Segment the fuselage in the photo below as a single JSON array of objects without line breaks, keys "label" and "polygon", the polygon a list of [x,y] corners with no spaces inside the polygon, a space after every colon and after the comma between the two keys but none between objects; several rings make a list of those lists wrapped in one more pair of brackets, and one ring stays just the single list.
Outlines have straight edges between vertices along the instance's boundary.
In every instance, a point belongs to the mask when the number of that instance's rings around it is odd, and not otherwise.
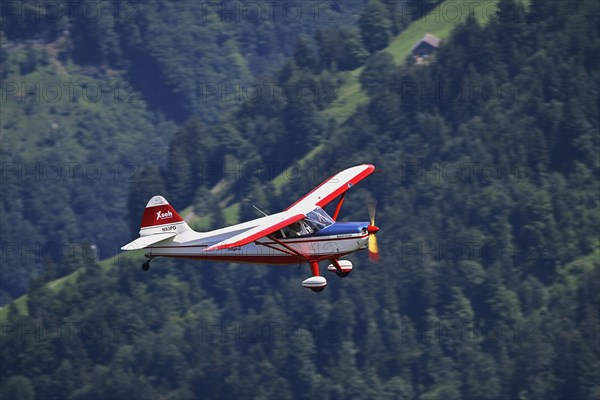
[{"label": "fuselage", "polygon": [[220,242],[260,224],[262,218],[209,232],[197,232],[190,230],[182,233],[171,239],[147,247],[147,255],[154,257],[174,257],[200,259],[216,261],[243,263],[274,264],[283,265],[309,261],[319,261],[337,258],[367,247],[369,222],[336,222],[311,233],[298,234],[292,237],[283,232],[259,239],[253,243],[238,247],[221,250],[206,250],[209,246]]}]

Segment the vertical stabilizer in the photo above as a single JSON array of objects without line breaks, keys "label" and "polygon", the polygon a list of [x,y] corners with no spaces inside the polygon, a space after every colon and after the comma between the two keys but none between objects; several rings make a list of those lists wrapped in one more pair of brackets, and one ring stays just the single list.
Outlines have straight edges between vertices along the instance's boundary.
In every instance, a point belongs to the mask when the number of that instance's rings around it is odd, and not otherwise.
[{"label": "vertical stabilizer", "polygon": [[153,196],[147,204],[142,219],[141,227],[139,232],[141,237],[161,233],[169,233],[174,232],[178,234],[191,229],[184,220],[167,201],[163,196]]}]

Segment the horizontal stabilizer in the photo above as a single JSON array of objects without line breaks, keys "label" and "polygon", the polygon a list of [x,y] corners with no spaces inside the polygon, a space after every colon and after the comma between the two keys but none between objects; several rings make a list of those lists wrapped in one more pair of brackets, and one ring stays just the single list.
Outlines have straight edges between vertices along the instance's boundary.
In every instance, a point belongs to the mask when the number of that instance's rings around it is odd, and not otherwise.
[{"label": "horizontal stabilizer", "polygon": [[171,232],[169,233],[159,233],[151,235],[139,237],[139,238],[121,247],[121,250],[136,250],[145,248],[151,245],[173,237],[178,234],[175,232]]}]

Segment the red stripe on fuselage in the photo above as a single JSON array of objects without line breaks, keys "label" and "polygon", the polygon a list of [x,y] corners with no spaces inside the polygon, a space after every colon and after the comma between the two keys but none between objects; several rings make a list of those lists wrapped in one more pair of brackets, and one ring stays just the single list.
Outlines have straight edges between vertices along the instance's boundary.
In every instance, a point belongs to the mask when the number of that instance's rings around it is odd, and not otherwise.
[{"label": "red stripe on fuselage", "polygon": [[[281,241],[286,244],[292,244],[313,242],[336,241],[344,240],[359,239],[363,239],[368,237],[368,233],[367,235],[356,236],[352,236],[340,238],[336,238],[328,237],[316,239],[282,239]],[[191,245],[169,246],[149,246],[149,248],[195,248],[193,247],[203,248],[210,247],[206,244],[199,244],[197,245]],[[266,242],[258,242],[261,243],[275,245],[279,244],[273,241]]]},{"label": "red stripe on fuselage", "polygon": [[[175,255],[167,254],[163,255],[153,253],[152,257],[181,258],[221,262],[227,262],[252,264],[286,265],[306,262],[305,258],[298,256],[285,255],[269,256],[254,256],[232,255],[234,254],[220,256],[220,255],[205,256],[189,255]],[[321,255],[309,258],[312,261],[319,262],[333,258],[339,258],[351,253],[349,251],[344,253],[332,253],[325,255]]]}]

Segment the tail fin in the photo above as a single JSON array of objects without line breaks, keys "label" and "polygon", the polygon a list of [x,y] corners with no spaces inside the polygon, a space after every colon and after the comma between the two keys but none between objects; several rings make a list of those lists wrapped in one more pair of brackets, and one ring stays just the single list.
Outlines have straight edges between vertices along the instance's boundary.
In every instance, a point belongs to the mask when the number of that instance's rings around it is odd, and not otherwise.
[{"label": "tail fin", "polygon": [[141,227],[139,232],[141,237],[160,233],[176,233],[178,234],[191,229],[183,219],[167,201],[163,196],[153,196],[147,204],[142,218]]}]

